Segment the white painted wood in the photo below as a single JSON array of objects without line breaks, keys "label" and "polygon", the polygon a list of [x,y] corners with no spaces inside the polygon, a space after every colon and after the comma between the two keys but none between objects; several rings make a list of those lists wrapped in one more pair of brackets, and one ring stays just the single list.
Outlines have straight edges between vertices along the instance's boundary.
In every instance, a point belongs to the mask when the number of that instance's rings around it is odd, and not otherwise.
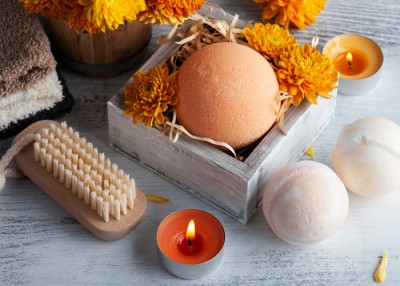
[{"label": "white painted wood", "polygon": [[273,127],[244,162],[240,161],[211,145],[191,139],[182,135],[176,143],[171,143],[166,135],[162,135],[158,129],[131,124],[132,119],[124,117],[123,110],[123,99],[121,93],[117,93],[108,104],[110,144],[116,148],[129,155],[154,171],[160,174],[201,199],[232,216],[240,222],[245,224],[249,222],[258,208],[258,204],[268,179],[277,171],[286,164],[297,160],[328,124],[333,117],[335,105],[335,99],[327,100],[321,99],[317,106],[306,103],[289,111],[284,123],[288,133],[285,137],[277,125]]},{"label": "white painted wood", "polygon": [[[335,106],[335,98],[328,100],[321,99],[317,107],[304,101],[298,108],[292,108],[285,116],[284,125],[288,135],[284,135],[276,124],[254,149],[247,159],[242,162],[209,144],[196,141],[182,134],[176,144],[169,141],[167,135],[161,136],[160,131],[146,127],[141,124],[135,125],[131,123],[132,119],[124,117],[123,104],[123,94],[122,89],[108,102],[108,116],[110,144],[116,148],[129,155],[154,171],[170,180],[189,192],[232,216],[241,223],[245,224],[249,222],[257,210],[264,189],[270,177],[286,164],[297,160],[317,137],[333,118]],[[175,43],[179,39],[175,36],[161,47],[140,69],[144,71],[168,61],[172,54],[178,50],[180,46]],[[179,28],[187,31],[193,23],[189,21]],[[240,22],[237,26],[245,28],[246,23]],[[214,18],[219,15],[212,14],[208,16]],[[227,23],[232,16],[227,14]],[[130,79],[126,84],[130,84]]]},{"label": "white painted wood", "polygon": [[[332,285],[378,285],[373,282],[372,275],[382,253],[387,248],[389,256],[387,280],[383,285],[398,285],[400,281],[400,191],[379,199],[366,199],[350,194],[349,216],[339,233],[323,243],[309,247],[291,246],[279,240],[267,225],[260,210],[247,226],[240,225],[230,217],[218,211],[109,147],[106,104],[137,68],[130,71],[112,79],[96,79],[79,76],[65,69],[62,72],[72,93],[77,101],[72,113],[61,118],[74,126],[97,147],[108,154],[113,162],[118,162],[120,167],[135,177],[138,185],[146,193],[157,193],[173,200],[169,205],[148,204],[145,218],[135,231],[118,241],[104,242],[96,238],[29,180],[9,180],[0,195],[0,285],[185,285],[315,285],[319,286]],[[400,103],[397,92],[400,88],[399,68],[400,64],[400,2],[396,0],[330,0],[316,23],[305,30],[293,33],[302,41],[310,41],[313,35],[320,36],[322,44],[335,35],[343,33],[361,33],[374,39],[383,49],[385,58],[383,79],[377,89],[366,97],[350,97],[338,96],[335,118],[313,144],[318,161],[331,166],[330,155],[340,128],[361,117],[373,115],[384,116],[400,125]],[[155,237],[158,225],[170,212],[189,207],[203,209],[215,215],[224,225],[226,233],[225,256],[220,268],[212,275],[201,280],[187,281],[173,277],[164,270],[158,261]],[[239,12],[244,20],[259,20],[260,11],[257,5],[250,0],[218,0],[229,13]],[[150,51],[156,51],[155,39],[160,33],[169,31],[167,27],[155,27]],[[4,153],[11,143],[11,139],[0,141],[0,155]]]}]

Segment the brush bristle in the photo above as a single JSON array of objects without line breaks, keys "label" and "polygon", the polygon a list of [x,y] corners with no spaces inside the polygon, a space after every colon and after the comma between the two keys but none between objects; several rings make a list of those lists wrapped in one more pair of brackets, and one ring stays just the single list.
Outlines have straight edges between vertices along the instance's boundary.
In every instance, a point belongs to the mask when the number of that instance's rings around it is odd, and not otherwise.
[{"label": "brush bristle", "polygon": [[35,137],[34,150],[34,157],[37,162],[51,174],[56,178],[80,200],[98,214],[106,223],[111,217],[119,221],[121,214],[126,216],[128,209],[133,210],[136,193],[135,181],[108,158],[84,138],[80,137],[79,132],[75,131],[63,121],[59,127],[52,123],[49,128],[42,129]]}]

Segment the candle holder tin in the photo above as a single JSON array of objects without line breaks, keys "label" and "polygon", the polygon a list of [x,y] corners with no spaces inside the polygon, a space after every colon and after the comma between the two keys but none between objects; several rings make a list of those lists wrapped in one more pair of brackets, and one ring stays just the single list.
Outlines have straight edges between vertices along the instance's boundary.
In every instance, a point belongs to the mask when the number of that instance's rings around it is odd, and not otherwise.
[{"label": "candle holder tin", "polygon": [[163,254],[159,247],[158,252],[159,258],[161,263],[167,271],[176,276],[180,278],[192,280],[202,278],[211,274],[215,271],[222,262],[223,254],[223,249],[221,249],[221,252],[216,256],[210,260],[200,264],[185,264],[176,262],[171,259]]},{"label": "candle holder tin", "polygon": [[[208,275],[214,272],[222,262],[224,252],[225,236],[225,232],[223,227],[219,220],[212,215],[204,211],[193,209],[187,209],[175,212],[166,217],[161,223],[157,232],[157,241],[158,255],[161,263],[167,271],[176,276],[185,279],[199,279]],[[204,248],[196,255],[191,256],[180,253],[178,247],[178,237],[184,232],[186,232],[187,222],[192,218],[196,223],[196,231],[197,235],[201,235],[204,240]]]},{"label": "candle holder tin", "polygon": [[382,72],[380,69],[378,72],[373,75],[369,77],[364,79],[354,80],[346,79],[341,77],[339,80],[339,91],[338,91],[340,94],[353,96],[356,95],[365,95],[370,93],[378,84],[379,83],[382,76]]}]

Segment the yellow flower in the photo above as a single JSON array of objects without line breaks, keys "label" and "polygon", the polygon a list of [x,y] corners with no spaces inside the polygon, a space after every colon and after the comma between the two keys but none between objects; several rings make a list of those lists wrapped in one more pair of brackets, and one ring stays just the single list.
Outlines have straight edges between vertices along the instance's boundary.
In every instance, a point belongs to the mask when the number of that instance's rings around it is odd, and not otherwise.
[{"label": "yellow flower", "polygon": [[19,0],[19,1],[26,11],[30,13],[35,13],[43,16],[50,19],[67,19],[69,13],[72,9],[73,5],[73,1],[63,0]]},{"label": "yellow flower", "polygon": [[107,28],[111,30],[115,30],[126,21],[130,22],[137,19],[136,18],[140,11],[144,11],[146,8],[145,0],[132,0],[128,1],[124,0],[76,0],[79,4],[74,6],[74,8],[69,16],[68,21],[70,28],[75,28],[78,32],[84,29],[91,33],[95,33],[100,31],[105,32]]},{"label": "yellow flower", "polygon": [[286,50],[284,50],[280,56],[275,59],[275,69],[281,91],[286,92],[292,96],[293,96],[293,104],[297,107],[304,98],[305,97],[310,103],[317,104],[316,97],[319,95],[326,98],[331,98],[330,92],[337,87],[335,84],[338,79],[338,75],[331,60],[309,45],[305,44],[302,46],[291,46]]},{"label": "yellow flower", "polygon": [[257,3],[260,3],[263,9],[262,16],[265,21],[268,21],[275,18],[275,23],[287,28],[292,24],[297,27],[301,29],[306,29],[307,25],[311,24],[315,22],[315,17],[323,10],[326,0],[253,0]]},{"label": "yellow flower", "polygon": [[139,21],[144,23],[159,24],[181,24],[192,14],[193,14],[203,6],[204,0],[147,0],[147,10],[140,13],[138,17]]},{"label": "yellow flower", "polygon": [[175,79],[176,73],[169,75],[168,66],[166,64],[153,67],[146,73],[139,71],[134,75],[131,84],[124,88],[125,102],[124,108],[125,110],[124,114],[128,117],[133,117],[133,123],[136,124],[144,121],[145,126],[152,126],[155,119],[157,124],[163,124],[165,120],[163,112],[167,111],[169,107],[174,105],[178,102],[177,91],[178,87]]},{"label": "yellow flower", "polygon": [[242,31],[243,32],[250,47],[259,52],[262,56],[268,60],[272,60],[282,53],[282,50],[286,48],[291,45],[295,45],[297,42],[295,38],[290,36],[288,31],[283,29],[277,25],[273,25],[269,24],[264,25],[260,23],[256,23],[254,26],[250,25]]},{"label": "yellow flower", "polygon": [[388,260],[387,255],[387,251],[384,251],[384,253],[380,263],[376,270],[374,274],[374,280],[379,283],[384,282],[386,279],[386,271]]},{"label": "yellow flower", "polygon": [[309,146],[307,150],[306,148],[305,154],[306,154],[312,158],[314,160],[316,159],[314,150],[313,146]]}]

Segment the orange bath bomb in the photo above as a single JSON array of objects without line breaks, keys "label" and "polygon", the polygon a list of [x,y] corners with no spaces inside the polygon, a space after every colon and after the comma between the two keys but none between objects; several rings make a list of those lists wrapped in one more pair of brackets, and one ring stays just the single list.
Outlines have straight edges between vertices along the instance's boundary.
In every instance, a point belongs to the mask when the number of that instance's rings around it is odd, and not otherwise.
[{"label": "orange bath bomb", "polygon": [[181,66],[177,77],[179,102],[175,105],[178,122],[194,135],[208,138],[227,143],[235,149],[239,149],[257,140],[265,134],[275,122],[278,110],[276,98],[279,93],[278,83],[273,70],[268,61],[255,51],[246,46],[232,43],[217,43],[205,47],[192,54]]}]

